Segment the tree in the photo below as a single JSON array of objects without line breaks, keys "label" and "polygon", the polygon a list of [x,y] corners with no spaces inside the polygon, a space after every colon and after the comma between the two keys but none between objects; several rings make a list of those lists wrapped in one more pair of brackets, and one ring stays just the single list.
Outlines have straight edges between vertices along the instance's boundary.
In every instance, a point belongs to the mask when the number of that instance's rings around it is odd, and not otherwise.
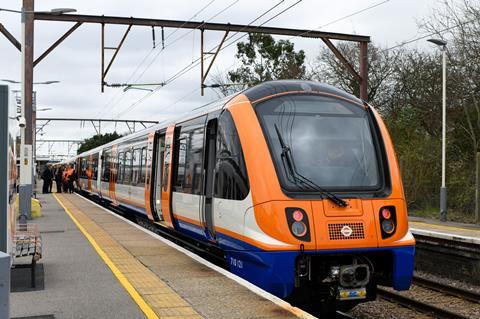
[{"label": "tree", "polygon": [[215,76],[221,87],[221,92],[225,95],[265,81],[285,79],[302,79],[306,77],[305,54],[303,50],[295,51],[293,43],[288,40],[283,40],[275,41],[271,35],[255,33],[251,33],[247,42],[241,42],[237,44],[237,52],[236,57],[241,62],[241,66],[234,70],[229,72],[227,78],[232,83],[224,83],[224,76],[220,75]]},{"label": "tree", "polygon": [[[398,50],[392,51],[384,50],[374,45],[370,44],[368,50],[368,101],[377,105],[384,105],[385,100],[391,92],[392,88],[392,77],[395,73],[402,50]],[[329,48],[324,47],[314,62],[312,68],[308,77],[321,82],[325,82],[348,92],[356,96],[360,96],[360,88],[358,80],[353,76]],[[356,43],[348,42],[342,42],[337,45],[338,49],[342,54],[352,65],[356,70],[359,70],[359,48]]]},{"label": "tree", "polygon": [[85,140],[78,149],[77,154],[80,154],[84,152],[94,148],[108,143],[121,137],[116,131],[112,133],[98,134],[90,138],[85,139]]}]

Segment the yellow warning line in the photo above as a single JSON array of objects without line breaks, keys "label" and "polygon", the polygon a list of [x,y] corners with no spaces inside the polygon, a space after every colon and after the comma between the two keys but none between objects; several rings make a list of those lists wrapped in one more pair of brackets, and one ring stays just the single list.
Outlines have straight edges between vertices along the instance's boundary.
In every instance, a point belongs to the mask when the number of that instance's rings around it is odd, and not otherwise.
[{"label": "yellow warning line", "polygon": [[101,258],[110,269],[121,284],[129,294],[146,316],[149,319],[159,319],[159,318],[152,309],[133,286],[107,255],[102,248],[98,245],[96,241],[79,222],[70,211],[54,193],[51,193],[60,205],[87,239]]}]

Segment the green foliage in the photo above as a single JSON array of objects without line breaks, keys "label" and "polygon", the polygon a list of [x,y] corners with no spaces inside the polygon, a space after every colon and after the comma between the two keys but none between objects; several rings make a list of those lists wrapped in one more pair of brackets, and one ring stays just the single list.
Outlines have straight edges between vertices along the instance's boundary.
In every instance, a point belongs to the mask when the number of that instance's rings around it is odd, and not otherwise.
[{"label": "green foliage", "polygon": [[80,154],[84,152],[97,147],[108,143],[112,141],[121,137],[117,132],[112,132],[114,133],[107,133],[98,135],[98,134],[90,138],[85,139],[85,140],[78,149],[77,154]]},{"label": "green foliage", "polygon": [[305,58],[305,54],[303,50],[296,52],[293,43],[287,40],[283,40],[275,41],[271,35],[253,33],[249,35],[249,42],[241,42],[237,44],[237,52],[236,56],[242,64],[238,69],[229,72],[229,79],[234,83],[244,83],[249,85],[253,85],[265,81],[281,79],[301,79],[305,77],[306,69],[304,65]]}]

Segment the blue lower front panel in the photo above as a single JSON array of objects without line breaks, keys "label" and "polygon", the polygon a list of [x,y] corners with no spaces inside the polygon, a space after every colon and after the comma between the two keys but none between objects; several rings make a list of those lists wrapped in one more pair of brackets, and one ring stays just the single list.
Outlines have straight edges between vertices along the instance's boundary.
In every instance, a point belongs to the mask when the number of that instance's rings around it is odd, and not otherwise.
[{"label": "blue lower front panel", "polygon": [[[219,247],[225,251],[230,271],[257,286],[281,298],[286,298],[293,292],[295,277],[295,262],[301,251],[264,251],[257,247],[240,240],[224,234],[217,232],[217,242]],[[340,254],[356,254],[382,252],[388,252],[392,256],[391,260],[392,278],[392,287],[397,290],[404,290],[409,289],[413,275],[415,246],[402,246],[398,247],[372,248],[358,249],[304,251],[305,255],[329,258],[325,255]],[[202,242],[208,243],[204,228],[177,219],[177,230],[182,233]],[[134,207],[127,207],[131,209]]]},{"label": "blue lower front panel", "polygon": [[[230,271],[269,292],[281,298],[286,298],[294,291],[295,271],[295,266],[296,258],[300,255],[300,251],[280,251],[272,252],[262,251],[257,248],[250,250],[249,244],[238,242],[236,247],[241,246],[246,250],[226,250],[227,262],[230,268]],[[401,246],[403,247],[380,248],[345,250],[305,251],[305,255],[321,257],[323,255],[328,258],[326,255],[339,254],[356,254],[382,252],[388,252],[392,254],[391,264],[392,274],[392,287],[397,290],[405,290],[409,289],[412,279],[414,267],[414,260],[415,246]]]},{"label": "blue lower front panel", "polygon": [[229,264],[231,272],[245,279],[259,287],[281,298],[285,298],[292,293],[294,286],[294,280],[295,260],[300,252],[266,252],[232,251],[227,251],[227,263]]},{"label": "blue lower front panel", "polygon": [[414,268],[414,264],[415,246],[403,246],[401,247],[391,248],[393,255],[393,264],[392,281],[392,285],[395,290],[409,290],[412,280]]}]

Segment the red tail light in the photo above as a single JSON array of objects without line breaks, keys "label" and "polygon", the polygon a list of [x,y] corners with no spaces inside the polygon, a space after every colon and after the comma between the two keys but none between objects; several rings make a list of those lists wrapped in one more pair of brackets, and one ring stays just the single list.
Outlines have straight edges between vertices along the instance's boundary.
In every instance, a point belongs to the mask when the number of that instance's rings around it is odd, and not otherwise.
[{"label": "red tail light", "polygon": [[380,210],[379,217],[382,239],[385,239],[390,237],[395,233],[396,227],[396,214],[395,207],[393,206],[385,206],[387,207],[382,207]]},{"label": "red tail light", "polygon": [[391,214],[390,210],[386,208],[382,208],[381,213],[383,218],[385,219],[389,219],[391,218]]},{"label": "red tail light", "polygon": [[292,215],[294,220],[298,222],[302,220],[303,220],[304,216],[302,212],[303,211],[301,211],[297,209],[297,210],[294,211]]},{"label": "red tail light", "polygon": [[303,209],[299,208],[286,208],[286,216],[288,225],[291,232],[294,237],[302,241],[306,241],[306,242],[310,241],[310,235],[308,217]]}]

